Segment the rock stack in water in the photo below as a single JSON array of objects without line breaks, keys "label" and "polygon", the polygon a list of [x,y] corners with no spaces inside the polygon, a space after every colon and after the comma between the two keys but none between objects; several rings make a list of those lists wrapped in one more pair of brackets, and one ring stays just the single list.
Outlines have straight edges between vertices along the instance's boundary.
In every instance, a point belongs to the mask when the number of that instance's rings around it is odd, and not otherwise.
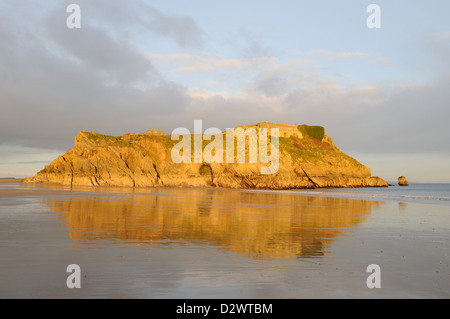
[{"label": "rock stack in water", "polygon": [[409,185],[407,180],[406,180],[405,176],[400,176],[398,179],[398,184],[401,186],[407,186]]}]

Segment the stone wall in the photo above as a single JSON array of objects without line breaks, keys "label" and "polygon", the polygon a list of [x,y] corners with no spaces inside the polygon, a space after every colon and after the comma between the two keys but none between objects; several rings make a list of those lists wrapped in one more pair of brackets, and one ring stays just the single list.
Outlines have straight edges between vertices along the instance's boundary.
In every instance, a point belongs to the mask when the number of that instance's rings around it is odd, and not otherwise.
[{"label": "stone wall", "polygon": [[161,130],[148,130],[147,133],[148,135],[155,136],[163,136],[165,135],[165,131]]},{"label": "stone wall", "polygon": [[254,127],[258,129],[261,128],[265,128],[269,129],[274,128],[278,128],[279,130],[279,137],[289,137],[293,136],[299,138],[303,138],[303,137],[302,133],[298,130],[298,126],[296,125],[282,124],[278,123],[262,122],[263,123],[258,123],[253,125],[241,126],[239,126],[245,129],[252,127]]}]

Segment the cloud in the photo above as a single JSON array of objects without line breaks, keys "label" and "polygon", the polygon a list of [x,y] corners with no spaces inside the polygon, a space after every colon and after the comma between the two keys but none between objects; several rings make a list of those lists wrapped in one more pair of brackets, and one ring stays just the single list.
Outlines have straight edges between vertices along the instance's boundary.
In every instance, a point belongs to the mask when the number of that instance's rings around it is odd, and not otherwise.
[{"label": "cloud", "polygon": [[182,63],[186,63],[194,60],[198,58],[196,54],[188,53],[183,53],[163,54],[153,53],[148,55],[149,59],[150,59],[157,62],[163,62],[167,63],[169,62]]},{"label": "cloud", "polygon": [[54,47],[58,50],[65,60],[76,62],[77,65],[84,67],[89,68],[90,72],[95,73],[99,76],[105,78],[109,82],[114,81],[115,83],[124,84],[140,81],[150,82],[149,81],[161,79],[161,75],[156,71],[151,62],[136,49],[130,42],[125,39],[114,39],[102,30],[94,26],[84,24],[83,28],[78,30],[74,30],[58,27],[57,23],[59,19],[52,15],[47,18],[45,32]]},{"label": "cloud", "polygon": [[369,59],[371,63],[376,64],[387,67],[391,67],[394,65],[392,60],[388,58],[384,57],[379,53],[352,52],[333,52],[326,50],[321,49],[317,50],[306,52],[306,57],[326,59],[328,61],[333,63],[342,61],[347,59],[356,58],[365,58]]},{"label": "cloud", "polygon": [[151,44],[151,35],[173,40],[181,47],[185,48],[196,49],[202,47],[206,33],[199,27],[194,19],[188,15],[178,14],[166,14],[147,3],[147,1],[137,0],[125,3],[121,0],[98,0],[94,1],[86,0],[79,0],[78,3],[82,9],[83,15],[83,20],[93,24],[101,28],[112,36],[118,35],[120,37],[137,37],[145,43],[147,38],[147,43]]},{"label": "cloud", "polygon": [[[390,59],[376,53],[348,52],[335,53],[323,50],[301,56],[297,53],[295,57],[281,61],[272,56],[259,57],[265,63],[254,63],[255,60],[241,58],[237,68],[229,70],[229,78],[235,81],[224,82],[215,89],[208,90],[205,86],[188,90],[191,99],[184,115],[187,123],[197,118],[214,120],[215,125],[221,128],[248,123],[267,121],[291,123],[302,123],[325,126],[327,131],[344,150],[361,152],[404,153],[416,153],[420,150],[427,152],[450,152],[450,148],[447,143],[450,133],[442,130],[449,115],[449,109],[446,105],[450,97],[445,87],[450,84],[449,78],[436,72],[436,76],[431,82],[415,83],[408,79],[371,83],[333,73],[331,68],[324,69],[315,57],[322,55],[334,63],[344,60],[359,59],[367,64],[384,64],[388,66],[394,66]],[[193,66],[189,71],[201,73],[211,73],[209,80],[218,79],[218,71],[223,72],[227,67],[219,68],[217,63],[227,59],[218,55],[203,57],[195,55],[181,59],[176,55],[171,60],[177,70],[179,65]],[[241,80],[240,90],[230,93],[229,83]],[[433,54],[444,57],[447,49],[445,45]],[[439,48],[443,44],[440,42],[430,48]],[[210,66],[203,71],[199,66]]]},{"label": "cloud", "polygon": [[173,37],[178,44],[185,47],[192,47],[197,48],[202,46],[203,38],[203,33],[192,18],[182,15],[167,16],[152,8],[144,7],[151,17],[153,16],[147,24],[148,28],[153,32],[160,35]]},{"label": "cloud", "polygon": [[450,137],[450,132],[445,129],[447,120],[450,116],[450,110],[447,105],[450,98],[450,93],[446,88],[450,83],[450,77],[438,76],[430,83],[388,82],[376,85],[358,81],[349,86],[342,85],[340,77],[314,68],[307,68],[308,64],[280,62],[275,63],[256,73],[242,90],[233,94],[198,89],[191,93],[192,100],[187,109],[190,115],[186,119],[188,123],[196,117],[206,119],[214,119],[213,123],[222,128],[248,123],[267,121],[297,124],[323,125],[339,147],[346,151],[357,152],[403,153],[436,152],[450,153],[450,147],[447,141]]},{"label": "cloud", "polygon": [[[70,148],[74,137],[81,129],[96,130],[111,134],[121,134],[130,129],[139,129],[143,131],[158,124],[158,117],[181,112],[186,106],[189,100],[185,87],[167,79],[156,69],[151,61],[124,35],[117,34],[113,35],[103,25],[112,24],[110,20],[97,19],[95,24],[88,18],[82,20],[82,29],[72,30],[65,27],[66,13],[51,6],[47,8],[44,4],[40,4],[37,11],[41,14],[34,14],[13,5],[7,10],[0,12],[0,17],[4,23],[0,28],[2,39],[0,43],[0,70],[5,76],[0,77],[0,102],[2,115],[0,119],[0,143],[28,146],[60,148]],[[127,21],[133,11],[129,8],[120,19]],[[82,10],[95,9],[95,6],[83,5]],[[83,16],[89,16],[87,11]]]},{"label": "cloud", "polygon": [[8,163],[4,163],[0,162],[0,165],[9,165],[13,164],[17,165],[21,165],[38,164],[49,164],[49,162],[47,161],[17,161],[19,162]]},{"label": "cloud", "polygon": [[149,59],[158,63],[166,63],[174,66],[176,72],[197,74],[227,71],[238,72],[246,70],[250,70],[253,71],[264,68],[276,62],[277,58],[270,56],[263,56],[255,58],[226,58],[218,54],[198,53],[193,53],[189,54],[185,53],[177,53],[173,54],[148,54]]}]

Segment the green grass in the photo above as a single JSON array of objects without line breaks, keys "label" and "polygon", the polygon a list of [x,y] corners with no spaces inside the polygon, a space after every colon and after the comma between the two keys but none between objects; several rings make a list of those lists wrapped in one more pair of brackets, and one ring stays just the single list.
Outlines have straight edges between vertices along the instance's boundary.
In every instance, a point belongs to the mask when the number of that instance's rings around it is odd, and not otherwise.
[{"label": "green grass", "polygon": [[99,134],[87,133],[90,140],[92,140],[98,144],[104,144],[102,143],[123,147],[130,147],[131,145],[127,142],[121,139],[121,137],[117,137],[108,135]]},{"label": "green grass", "polygon": [[303,145],[306,150],[302,150],[294,145],[294,141],[292,138],[280,137],[279,140],[280,150],[289,153],[294,159],[301,158],[307,160],[321,160],[316,149],[315,145],[304,145],[307,141],[301,140],[302,147]]},{"label": "green grass", "polygon": [[[318,163],[326,161],[338,162],[344,160],[349,162],[356,166],[364,166],[353,158],[341,152],[329,149],[323,146],[321,142],[314,141],[310,138],[302,138],[304,139],[279,137],[280,152],[285,152],[291,155],[294,160],[299,160],[314,163]],[[131,144],[120,137],[99,134],[87,133],[89,139],[100,145],[108,145],[122,147],[130,147],[147,151],[138,143]],[[161,144],[168,150],[173,149],[171,148],[180,141],[172,141],[170,135],[162,136],[155,136],[137,135],[136,142],[145,139],[150,139],[154,142]],[[315,139],[321,141],[324,135],[324,128],[319,126],[312,126],[302,125],[298,127],[299,131],[306,136],[310,136]],[[207,176],[211,174],[209,165],[203,165],[200,169],[200,175]],[[203,141],[203,148],[211,141]],[[224,149],[225,151],[226,141],[224,138]],[[246,152],[248,151],[246,146]]]},{"label": "green grass", "polygon": [[299,131],[305,136],[307,135],[312,137],[320,141],[323,139],[325,134],[324,127],[318,126],[299,125],[298,128]]},{"label": "green grass", "polygon": [[181,136],[179,140],[173,140],[171,139],[171,135],[157,136],[145,136],[145,135],[141,138],[148,138],[156,142],[164,145],[165,147],[170,148],[171,148],[181,141]]}]

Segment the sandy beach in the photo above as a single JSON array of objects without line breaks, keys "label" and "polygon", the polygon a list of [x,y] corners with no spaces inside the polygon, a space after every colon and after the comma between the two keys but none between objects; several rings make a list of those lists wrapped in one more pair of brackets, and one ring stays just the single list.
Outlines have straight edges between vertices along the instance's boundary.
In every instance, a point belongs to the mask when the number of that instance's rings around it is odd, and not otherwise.
[{"label": "sandy beach", "polygon": [[[148,299],[150,315],[164,311],[186,317],[206,314],[175,310],[177,306],[204,301],[220,308],[222,299],[248,299],[253,306],[266,299],[278,319],[302,313],[299,299],[449,299],[450,291],[450,132],[447,128],[450,115],[450,1],[382,1],[378,3],[359,1],[75,1],[0,0],[0,299]],[[283,306],[290,299],[292,308]]]},{"label": "sandy beach", "polygon": [[[449,232],[448,206],[442,205],[320,196],[309,196],[292,192],[268,192],[191,188],[117,188],[87,187],[69,188],[64,186],[23,184],[18,181],[1,181],[0,189],[0,298],[446,298],[450,297]],[[81,289],[67,289],[68,264],[79,264],[82,274]],[[381,270],[381,288],[369,289],[366,283],[368,276],[367,265],[378,264]]]}]

